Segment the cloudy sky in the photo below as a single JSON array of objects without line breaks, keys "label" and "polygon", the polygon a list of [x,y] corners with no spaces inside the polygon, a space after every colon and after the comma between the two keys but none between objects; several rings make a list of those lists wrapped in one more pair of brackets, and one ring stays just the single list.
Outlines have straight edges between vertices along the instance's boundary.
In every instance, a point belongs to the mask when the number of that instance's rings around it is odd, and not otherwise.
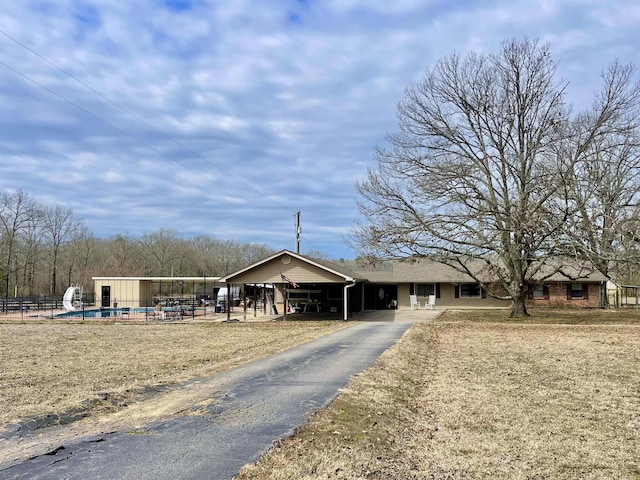
[{"label": "cloudy sky", "polygon": [[616,58],[637,63],[640,57],[640,3],[636,0],[217,0],[10,0],[0,6],[0,193],[21,189],[43,204],[70,207],[99,238],[125,233],[137,236],[165,227],[177,230],[184,238],[204,233],[218,238],[266,244],[275,249],[295,249],[294,215],[300,209],[302,222],[301,252],[321,251],[333,258],[354,258],[343,240],[358,217],[354,184],[373,165],[373,151],[396,126],[395,109],[405,87],[417,80],[440,58],[452,52],[496,52],[502,40],[526,36],[549,42],[562,79],[569,80],[569,99],[577,110],[589,107],[603,68]]}]

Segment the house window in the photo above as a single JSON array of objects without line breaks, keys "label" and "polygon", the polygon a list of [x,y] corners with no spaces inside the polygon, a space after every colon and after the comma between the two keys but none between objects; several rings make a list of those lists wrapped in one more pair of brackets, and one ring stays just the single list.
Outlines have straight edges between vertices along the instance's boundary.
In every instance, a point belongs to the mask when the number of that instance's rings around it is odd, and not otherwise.
[{"label": "house window", "polygon": [[482,294],[481,290],[480,285],[473,283],[466,283],[459,285],[460,298],[480,298]]},{"label": "house window", "polygon": [[580,283],[571,283],[568,287],[568,299],[583,299],[587,298],[587,285]]},{"label": "house window", "polygon": [[542,284],[537,284],[530,287],[530,291],[529,298],[536,300],[542,300],[549,299],[548,287]]},{"label": "house window", "polygon": [[436,283],[417,283],[412,285],[413,291],[409,294],[414,294],[418,297],[427,297],[435,294],[436,298],[440,298],[440,285]]}]

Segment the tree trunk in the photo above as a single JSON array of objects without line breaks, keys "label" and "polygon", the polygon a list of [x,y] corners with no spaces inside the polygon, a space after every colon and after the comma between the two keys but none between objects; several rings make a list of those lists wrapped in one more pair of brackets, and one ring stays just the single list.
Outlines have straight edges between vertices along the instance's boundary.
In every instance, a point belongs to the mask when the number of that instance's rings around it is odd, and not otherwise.
[{"label": "tree trunk", "polygon": [[526,305],[525,303],[526,297],[525,292],[521,291],[518,295],[514,296],[513,301],[512,311],[510,315],[511,318],[526,317],[530,316],[526,309]]},{"label": "tree trunk", "polygon": [[606,309],[611,308],[608,293],[606,286],[606,282],[605,284],[600,286],[600,304],[599,306]]}]

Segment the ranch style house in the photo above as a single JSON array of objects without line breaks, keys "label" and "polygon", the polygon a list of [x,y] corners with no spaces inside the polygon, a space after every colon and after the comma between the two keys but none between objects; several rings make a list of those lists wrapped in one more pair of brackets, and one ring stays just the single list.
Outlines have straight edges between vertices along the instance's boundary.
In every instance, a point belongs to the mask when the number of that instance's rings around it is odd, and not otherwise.
[{"label": "ranch style house", "polygon": [[[284,310],[286,299],[289,305],[298,304],[295,308],[307,309],[309,305],[316,305],[324,311],[343,312],[345,320],[349,313],[363,310],[397,308],[447,308],[510,307],[510,302],[489,297],[470,276],[461,273],[446,265],[424,258],[401,261],[387,261],[375,266],[352,270],[340,264],[311,258],[287,250],[283,250],[237,272],[220,278],[220,283],[239,284],[275,284],[275,304]],[[599,307],[601,293],[606,285],[606,277],[597,271],[581,271],[576,268],[566,268],[563,273],[557,272],[527,286],[529,305],[544,306]]]},{"label": "ranch style house", "polygon": [[[352,313],[364,310],[427,308],[508,308],[511,302],[491,297],[469,276],[443,264],[424,258],[388,261],[373,266],[351,269],[342,264],[308,257],[288,250],[283,250],[224,277],[205,276],[203,289],[217,292],[221,289],[244,292],[246,297],[251,298],[248,292],[265,291],[274,313],[285,314],[303,312],[331,312],[347,320]],[[583,271],[575,268],[541,276],[541,280],[527,285],[528,306],[579,307],[599,307],[602,293],[606,287],[606,277],[595,270]],[[203,277],[168,278],[118,277],[95,277],[96,304],[105,307],[120,299],[120,306],[137,307],[152,305],[152,282],[164,282],[166,291],[170,282],[173,289],[180,285],[195,283],[202,285]]]}]

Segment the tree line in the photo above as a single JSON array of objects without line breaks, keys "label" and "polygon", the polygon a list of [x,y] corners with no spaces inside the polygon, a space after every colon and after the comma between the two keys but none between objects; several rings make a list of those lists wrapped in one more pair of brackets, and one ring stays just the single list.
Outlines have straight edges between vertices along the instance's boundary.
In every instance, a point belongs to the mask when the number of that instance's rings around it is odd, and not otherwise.
[{"label": "tree line", "polygon": [[543,282],[559,271],[577,279],[592,267],[617,282],[638,281],[640,226],[640,84],[635,66],[614,61],[601,73],[601,86],[587,109],[574,109],[567,98],[569,83],[559,78],[549,45],[528,39],[505,40],[497,53],[452,54],[438,61],[419,81],[407,88],[397,107],[399,130],[387,136],[387,145],[376,150],[377,168],[370,168],[365,179],[357,183],[359,208],[365,220],[354,228],[352,241],[364,257],[385,258],[428,256],[475,278],[491,296],[513,301],[513,316],[527,315],[525,301],[530,283]]},{"label": "tree line", "polygon": [[3,192],[0,197],[0,297],[51,296],[61,295],[70,284],[81,284],[87,293],[93,291],[93,276],[224,276],[275,252],[264,245],[217,239],[206,235],[197,236],[189,239],[181,238],[177,231],[163,228],[138,237],[126,234],[117,234],[108,238],[97,238],[71,208],[41,204],[22,190],[14,192]]}]

